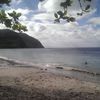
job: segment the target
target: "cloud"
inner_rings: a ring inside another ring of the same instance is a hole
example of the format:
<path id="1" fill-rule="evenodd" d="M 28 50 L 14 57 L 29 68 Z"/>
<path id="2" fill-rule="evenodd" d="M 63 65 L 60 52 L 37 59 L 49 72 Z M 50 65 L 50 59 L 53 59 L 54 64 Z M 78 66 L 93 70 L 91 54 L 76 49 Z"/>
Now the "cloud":
<path id="1" fill-rule="evenodd" d="M 63 22 L 59 24 L 54 24 L 54 12 L 62 8 L 59 5 L 62 0 L 59 0 L 59 3 L 58 0 L 46 0 L 40 3 L 39 4 L 39 9 L 36 14 L 35 12 L 29 22 L 26 22 L 29 30 L 29 35 L 33 36 L 37 38 L 43 43 L 45 47 L 78 47 L 85 46 L 83 47 L 97 46 L 100 42 L 100 38 L 98 37 L 100 34 L 100 30 L 94 29 L 96 28 L 92 25 L 87 23 L 86 25 L 79 26 L 81 25 L 77 22 L 71 23 Z M 88 17 L 95 13 L 96 11 L 96 9 L 93 9 L 92 12 L 88 13 L 81 17 L 77 17 L 80 19 L 85 18 L 83 17 Z M 76 9 L 72 7 L 70 10 L 74 16 L 74 14 L 79 8 L 75 2 L 74 3 L 74 7 L 76 7 Z"/>
<path id="2" fill-rule="evenodd" d="M 12 0 L 11 5 L 16 5 L 20 4 L 23 0 Z"/>
<path id="3" fill-rule="evenodd" d="M 1 24 L 0 25 L 0 29 L 6 29 L 5 25 Z"/>
<path id="4" fill-rule="evenodd" d="M 63 22 L 59 24 L 54 24 L 54 12 L 59 10 L 60 9 L 62 8 L 58 7 L 60 3 L 63 0 L 59 0 L 59 3 L 58 0 L 46 0 L 40 3 L 39 4 L 39 10 L 38 10 L 34 13 L 33 14 L 30 20 L 31 21 L 22 22 L 24 23 L 28 26 L 29 34 L 30 35 L 37 38 L 38 39 L 42 42 L 45 47 L 84 47 L 99 46 L 100 40 L 100 38 L 97 36 L 100 36 L 100 30 L 95 29 L 95 27 L 91 24 L 87 23 L 86 25 L 82 25 L 82 27 L 77 21 L 73 23 L 71 23 Z M 89 17 L 90 16 L 96 12 L 96 9 L 92 10 L 93 11 L 83 16 L 78 18 L 79 19 L 81 19 L 85 17 Z M 74 5 L 76 8 L 76 9 L 72 8 L 71 7 L 72 14 L 76 13 L 77 9 L 78 9 L 77 4 L 74 3 Z M 57 6 L 56 4 L 57 2 Z"/>
<path id="5" fill-rule="evenodd" d="M 38 9 L 34 11 L 27 9 L 29 8 L 21 9 L 23 8 L 14 9 L 14 8 L 9 10 L 9 11 L 16 10 L 16 12 L 21 12 L 22 14 L 21 18 L 20 16 L 20 22 L 21 20 L 22 24 L 26 25 L 28 29 L 28 34 L 38 39 L 42 42 L 45 47 L 93 47 L 93 46 L 95 47 L 100 45 L 100 29 L 95 28 L 94 23 L 95 25 L 100 24 L 99 19 L 100 21 L 100 18 L 98 17 L 89 19 L 86 24 L 82 25 L 76 21 L 77 22 L 71 23 L 63 22 L 63 21 L 59 24 L 54 24 L 54 12 L 59 10 L 62 8 L 59 6 L 60 2 L 64 1 L 66 0 L 46 0 L 38 4 L 39 9 Z M 74 2 L 74 7 L 70 8 L 70 14 L 75 15 L 77 11 L 78 12 L 79 12 L 79 8 L 77 4 L 77 3 Z M 93 9 L 92 12 L 88 13 L 81 17 L 78 17 L 77 20 L 79 20 L 88 17 L 88 18 L 96 12 L 96 9 Z"/>
<path id="6" fill-rule="evenodd" d="M 40 13 L 35 15 L 34 15 L 32 19 L 35 20 L 33 19 L 37 20 L 46 21 L 50 20 L 54 21 L 54 14 L 48 13 Z"/>
<path id="7" fill-rule="evenodd" d="M 39 10 L 43 10 L 47 12 L 45 13 L 55 13 L 53 12 L 61 11 L 62 10 L 63 12 L 63 7 L 60 6 L 61 3 L 67 1 L 65 0 L 45 0 L 41 2 L 40 2 L 38 6 Z M 72 6 L 68 7 L 68 10 L 67 8 L 69 15 L 76 16 L 78 12 L 79 13 L 81 11 L 80 6 L 78 0 L 73 0 Z M 94 5 L 96 1 L 97 0 L 93 0 L 91 3 L 91 9 L 92 11 L 95 7 Z M 85 4 L 83 3 L 83 5 L 87 5 Z M 87 2 L 86 2 L 87 4 L 89 3 Z"/>
<path id="8" fill-rule="evenodd" d="M 62 9 L 62 7 L 60 7 L 60 3 L 66 1 L 64 0 L 58 0 L 60 1 L 56 0 L 44 0 L 44 1 L 39 3 L 38 7 L 40 8 L 38 9 L 46 10 L 48 12 L 55 12 Z"/>
<path id="9" fill-rule="evenodd" d="M 100 29 L 95 29 L 95 27 L 90 24 L 85 25 L 81 26 L 80 25 L 80 24 L 76 22 L 72 23 L 59 24 L 38 22 L 32 21 L 28 22 L 25 23 L 28 25 L 29 32 L 29 35 L 33 36 L 40 40 L 46 48 L 47 47 L 90 47 L 95 46 L 93 47 L 99 46 L 100 40 Z"/>
<path id="10" fill-rule="evenodd" d="M 8 9 L 7 12 L 9 12 L 9 13 L 13 11 L 17 11 L 15 12 L 20 13 L 23 15 L 26 15 L 30 13 L 31 11 L 32 13 L 32 10 L 19 8 L 17 9 Z"/>
<path id="11" fill-rule="evenodd" d="M 18 12 L 16 13 L 21 13 L 22 14 L 20 18 L 18 18 L 22 21 L 30 20 L 28 18 L 28 16 L 29 14 L 33 12 L 34 11 L 24 8 L 26 9 L 19 8 L 17 9 L 9 9 L 5 11 L 8 13 L 12 13 L 14 11 Z"/>
<path id="12" fill-rule="evenodd" d="M 32 20 L 35 21 L 33 20 L 37 20 L 44 23 L 53 23 L 55 19 L 54 14 L 54 12 L 56 12 L 60 10 L 63 10 L 61 6 L 60 7 L 60 3 L 66 1 L 64 0 L 45 0 L 41 2 L 39 2 L 38 6 L 39 10 L 38 8 L 37 13 L 33 14 Z M 72 7 L 69 7 L 68 12 L 69 12 L 69 16 L 74 16 L 75 17 L 77 21 L 83 19 L 84 18 L 88 18 L 93 15 L 96 11 L 96 10 L 93 5 L 92 8 L 91 12 L 87 13 L 86 13 L 82 16 L 77 16 L 77 13 L 80 12 L 79 8 L 80 10 L 79 4 L 77 0 L 74 0 Z M 66 21 L 62 20 L 61 19 L 61 23 L 66 23 Z M 97 1 L 96 0 L 92 1 L 93 3 L 91 5 L 95 2 L 93 1 Z"/>
<path id="13" fill-rule="evenodd" d="M 88 19 L 88 23 L 90 23 L 94 25 L 100 25 L 100 17 L 95 17 L 91 18 L 89 21 Z"/>

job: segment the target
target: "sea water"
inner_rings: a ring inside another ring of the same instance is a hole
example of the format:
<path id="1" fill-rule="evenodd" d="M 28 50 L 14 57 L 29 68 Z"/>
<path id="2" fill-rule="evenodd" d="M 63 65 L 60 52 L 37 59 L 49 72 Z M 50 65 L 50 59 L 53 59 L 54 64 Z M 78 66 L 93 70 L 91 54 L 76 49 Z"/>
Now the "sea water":
<path id="1" fill-rule="evenodd" d="M 73 67 L 78 68 L 85 69 L 89 71 L 100 73 L 100 48 L 47 48 L 43 49 L 0 49 L 0 57 L 5 57 L 9 59 L 18 60 L 16 61 L 24 62 L 28 64 L 32 64 L 43 65 L 48 67 L 49 65 L 49 67 L 52 66 L 50 67 L 56 66 L 69 67 Z"/>

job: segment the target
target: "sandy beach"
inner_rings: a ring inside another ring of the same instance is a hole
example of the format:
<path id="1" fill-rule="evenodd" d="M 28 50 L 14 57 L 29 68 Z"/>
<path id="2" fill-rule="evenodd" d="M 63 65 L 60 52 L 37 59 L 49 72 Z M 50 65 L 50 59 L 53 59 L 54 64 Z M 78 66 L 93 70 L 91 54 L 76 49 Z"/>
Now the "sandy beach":
<path id="1" fill-rule="evenodd" d="M 0 100 L 100 100 L 100 84 L 90 82 L 82 81 L 78 79 L 72 78 L 68 76 L 61 75 L 54 73 L 50 72 L 48 68 L 42 68 L 34 66 L 30 67 L 31 66 L 25 66 L 24 68 L 24 65 L 11 62 L 6 61 L 2 59 L 0 61 L 1 66 L 0 64 Z"/>

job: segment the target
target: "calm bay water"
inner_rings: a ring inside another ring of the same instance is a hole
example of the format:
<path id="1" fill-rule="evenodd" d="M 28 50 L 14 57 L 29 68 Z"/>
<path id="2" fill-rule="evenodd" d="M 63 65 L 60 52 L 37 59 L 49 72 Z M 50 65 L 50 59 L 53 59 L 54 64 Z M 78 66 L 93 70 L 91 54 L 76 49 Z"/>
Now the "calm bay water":
<path id="1" fill-rule="evenodd" d="M 67 67 L 65 66 L 79 67 L 83 68 L 97 70 L 98 72 L 98 68 L 100 71 L 100 48 L 59 48 L 61 49 L 57 48 L 59 49 L 0 49 L 0 56 L 3 57 L 7 57 L 8 59 L 12 59 L 28 63 L 39 64 L 56 64 L 61 65 Z M 87 64 L 89 65 L 85 65 L 85 62 L 89 63 Z"/>
<path id="2" fill-rule="evenodd" d="M 17 61 L 15 60 L 29 64 L 33 64 L 33 65 L 35 64 L 36 66 L 36 64 L 41 66 L 41 65 L 45 66 L 49 67 L 47 66 L 56 67 L 54 66 L 58 67 L 60 66 L 61 67 L 72 67 L 84 69 L 88 71 L 89 72 L 100 73 L 100 48 L 60 48 L 56 49 L 0 49 L 0 56 L 1 58 L 4 57 L 8 59 L 11 59 Z M 82 80 L 88 81 L 97 82 L 100 84 L 100 75 L 98 76 L 94 76 L 88 75 L 84 73 L 82 73 L 75 71 L 69 72 L 58 70 L 57 73 L 58 73 L 66 75 L 73 77 L 78 78 Z M 50 70 L 55 73 L 56 73 L 56 70 Z M 89 64 L 85 65 L 85 63 L 86 62 Z"/>

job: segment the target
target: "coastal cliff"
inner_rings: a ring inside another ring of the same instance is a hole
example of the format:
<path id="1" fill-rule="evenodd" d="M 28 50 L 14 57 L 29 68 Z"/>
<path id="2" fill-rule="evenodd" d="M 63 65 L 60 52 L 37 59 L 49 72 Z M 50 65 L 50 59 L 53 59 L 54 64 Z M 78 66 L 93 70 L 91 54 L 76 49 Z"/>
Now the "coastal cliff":
<path id="1" fill-rule="evenodd" d="M 0 48 L 44 48 L 40 41 L 24 33 L 18 33 L 8 29 L 2 29 L 4 30 L 0 30 Z"/>

